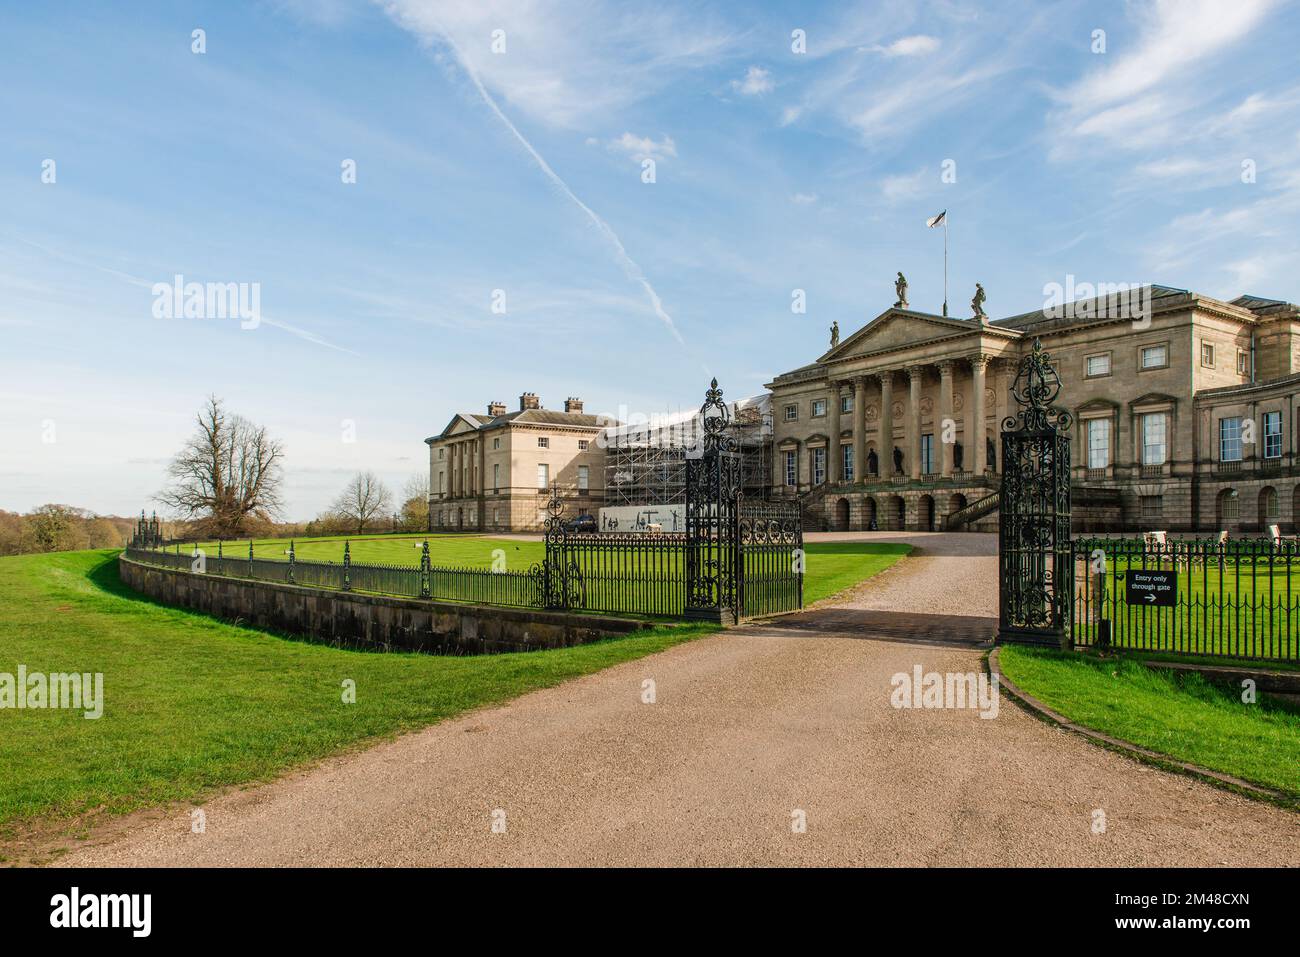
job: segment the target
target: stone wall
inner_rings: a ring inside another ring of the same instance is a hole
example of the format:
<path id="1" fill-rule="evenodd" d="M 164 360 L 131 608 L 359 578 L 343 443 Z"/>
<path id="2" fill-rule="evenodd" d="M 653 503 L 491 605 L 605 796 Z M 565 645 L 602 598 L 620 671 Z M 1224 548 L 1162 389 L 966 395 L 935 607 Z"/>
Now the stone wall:
<path id="1" fill-rule="evenodd" d="M 279 631 L 327 643 L 376 649 L 459 655 L 539 650 L 580 645 L 649 627 L 648 621 L 388 597 L 206 575 L 138 563 L 119 557 L 119 576 L 126 585 L 158 601 L 260 628 Z"/>

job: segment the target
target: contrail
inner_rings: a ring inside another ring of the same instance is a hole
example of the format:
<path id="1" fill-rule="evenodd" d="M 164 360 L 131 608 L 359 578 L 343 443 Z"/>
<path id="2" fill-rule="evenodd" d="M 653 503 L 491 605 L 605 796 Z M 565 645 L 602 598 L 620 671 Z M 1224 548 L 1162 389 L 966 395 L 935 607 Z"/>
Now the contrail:
<path id="1" fill-rule="evenodd" d="M 52 257 L 77 265 L 95 269 L 121 279 L 130 284 L 151 289 L 155 283 L 147 279 L 60 252 L 20 236 L 13 236 L 16 240 L 41 251 Z M 350 349 L 335 344 L 309 331 L 281 321 L 260 317 L 260 322 L 277 328 L 310 343 L 360 357 L 360 354 Z"/>
<path id="2" fill-rule="evenodd" d="M 615 257 L 629 279 L 640 284 L 647 294 L 655 313 L 681 345 L 686 345 L 673 319 L 663 308 L 662 301 L 638 264 L 630 257 L 620 239 L 607 222 L 582 201 L 558 175 L 503 112 L 485 88 L 476 72 L 461 53 L 448 32 L 439 26 L 438 30 L 483 99 L 499 119 L 531 156 L 552 184 L 580 208 L 614 248 Z"/>

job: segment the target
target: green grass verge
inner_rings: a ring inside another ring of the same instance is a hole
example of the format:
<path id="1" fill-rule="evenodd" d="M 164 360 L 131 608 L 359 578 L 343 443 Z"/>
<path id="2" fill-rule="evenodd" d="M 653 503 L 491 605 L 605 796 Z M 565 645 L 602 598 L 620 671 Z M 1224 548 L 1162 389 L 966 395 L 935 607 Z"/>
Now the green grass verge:
<path id="1" fill-rule="evenodd" d="M 460 657 L 355 651 L 290 640 L 144 600 L 119 583 L 115 550 L 0 558 L 0 671 L 14 674 L 21 663 L 31 672 L 101 672 L 104 676 L 104 716 L 94 721 L 74 711 L 0 709 L 0 826 L 40 815 L 73 817 L 92 810 L 120 812 L 151 804 L 194 800 L 214 788 L 262 779 L 366 740 L 413 729 L 660 650 L 713 630 L 706 626 L 656 629 L 581 647 L 529 653 Z M 346 678 L 356 682 L 356 704 L 343 704 L 341 687 Z"/>
<path id="2" fill-rule="evenodd" d="M 78 711 L 0 709 L 0 838 L 28 820 L 50 817 L 76 818 L 93 810 L 115 813 L 176 801 L 195 801 L 216 788 L 261 780 L 359 743 L 420 727 L 661 650 L 714 630 L 711 626 L 659 628 L 582 647 L 539 652 L 458 658 L 348 650 L 293 640 L 149 601 L 119 583 L 115 550 L 0 557 L 0 671 L 104 673 L 105 715 L 89 721 Z M 908 552 L 908 546 L 868 543 L 819 543 L 809 546 L 806 600 L 812 602 L 868 578 Z M 542 545 L 453 535 L 430 543 L 440 553 L 488 565 L 491 547 Z M 386 538 L 356 545 L 385 550 L 415 551 L 407 541 Z M 356 705 L 342 703 L 342 681 L 356 681 Z"/>
<path id="3" fill-rule="evenodd" d="M 1002 670 L 1016 685 L 1062 715 L 1082 725 L 1172 757 L 1300 797 L 1300 707 L 1264 696 L 1254 704 L 1243 704 L 1240 688 L 1222 687 L 1205 681 L 1199 674 L 1149 670 L 1136 661 L 1007 645 L 999 651 Z"/>

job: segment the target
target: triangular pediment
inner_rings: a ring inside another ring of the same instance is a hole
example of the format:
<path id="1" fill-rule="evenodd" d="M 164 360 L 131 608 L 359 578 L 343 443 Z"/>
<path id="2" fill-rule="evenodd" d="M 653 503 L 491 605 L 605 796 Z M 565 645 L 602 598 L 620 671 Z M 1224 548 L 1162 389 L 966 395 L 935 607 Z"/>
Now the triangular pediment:
<path id="1" fill-rule="evenodd" d="M 895 308 L 891 308 L 875 318 L 818 359 L 819 363 L 882 352 L 935 340 L 946 340 L 965 335 L 975 336 L 990 329 L 973 322 Z"/>
<path id="2" fill-rule="evenodd" d="M 478 430 L 478 424 L 463 413 L 457 413 L 444 429 L 441 435 L 447 437 L 474 432 Z"/>

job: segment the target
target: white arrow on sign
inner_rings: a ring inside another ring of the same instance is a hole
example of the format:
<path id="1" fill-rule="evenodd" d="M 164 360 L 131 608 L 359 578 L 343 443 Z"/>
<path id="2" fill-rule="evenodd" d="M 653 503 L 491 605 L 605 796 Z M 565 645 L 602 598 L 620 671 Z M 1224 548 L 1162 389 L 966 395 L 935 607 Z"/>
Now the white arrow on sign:
<path id="1" fill-rule="evenodd" d="M 1153 602 L 1156 600 L 1156 596 L 1152 593 L 1148 593 L 1145 597 L 1146 601 Z"/>

